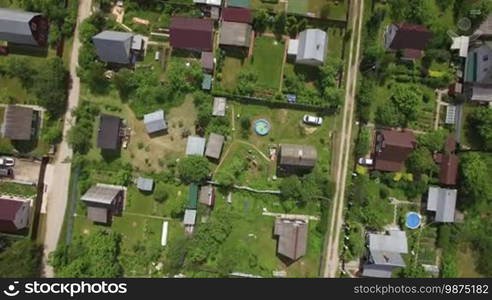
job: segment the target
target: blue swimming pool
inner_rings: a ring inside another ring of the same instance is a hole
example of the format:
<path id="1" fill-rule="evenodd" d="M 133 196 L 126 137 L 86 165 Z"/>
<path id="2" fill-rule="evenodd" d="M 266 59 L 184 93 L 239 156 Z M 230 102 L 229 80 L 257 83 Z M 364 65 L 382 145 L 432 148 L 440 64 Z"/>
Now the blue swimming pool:
<path id="1" fill-rule="evenodd" d="M 406 226 L 411 229 L 415 229 L 419 227 L 421 224 L 421 217 L 418 213 L 414 212 L 409 212 L 406 216 Z"/>

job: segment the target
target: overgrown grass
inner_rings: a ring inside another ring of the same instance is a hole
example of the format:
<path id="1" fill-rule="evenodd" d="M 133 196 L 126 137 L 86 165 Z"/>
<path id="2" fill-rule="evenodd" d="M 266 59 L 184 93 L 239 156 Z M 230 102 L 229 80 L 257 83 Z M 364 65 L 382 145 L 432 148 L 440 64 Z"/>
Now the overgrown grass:
<path id="1" fill-rule="evenodd" d="M 258 84 L 265 87 L 273 89 L 279 89 L 280 77 L 282 70 L 285 45 L 284 41 L 279 41 L 269 37 L 260 37 L 255 40 L 254 53 L 250 62 L 251 66 L 258 76 Z"/>
<path id="2" fill-rule="evenodd" d="M 36 195 L 37 191 L 36 187 L 31 185 L 27 185 L 8 182 L 0 182 L 0 193 L 22 197 L 33 197 Z"/>

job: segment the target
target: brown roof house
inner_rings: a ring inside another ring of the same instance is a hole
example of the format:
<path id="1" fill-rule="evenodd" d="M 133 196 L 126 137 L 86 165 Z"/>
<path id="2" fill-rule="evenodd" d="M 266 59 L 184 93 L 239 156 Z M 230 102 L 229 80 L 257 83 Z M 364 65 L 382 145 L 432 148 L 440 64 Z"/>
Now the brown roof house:
<path id="1" fill-rule="evenodd" d="M 376 133 L 375 146 L 374 152 L 375 166 L 375 170 L 394 172 L 400 171 L 403 166 L 405 161 L 416 146 L 416 140 L 414 134 L 409 131 L 385 130 L 381 130 Z"/>
<path id="2" fill-rule="evenodd" d="M 49 27 L 48 19 L 44 17 L 39 13 L 22 11 L 3 8 L 0 8 L 0 40 L 14 44 L 18 44 L 32 46 L 38 46 L 43 47 L 47 46 Z"/>
<path id="3" fill-rule="evenodd" d="M 0 232 L 13 233 L 17 232 L 28 227 L 30 211 L 30 199 L 0 195 Z"/>
<path id="4" fill-rule="evenodd" d="M 36 132 L 37 117 L 37 113 L 31 108 L 20 106 L 12 105 L 8 105 L 5 111 L 3 123 L 2 132 L 3 137 L 13 140 L 31 140 L 34 136 Z"/>
<path id="5" fill-rule="evenodd" d="M 188 17 L 176 16 L 172 18 L 170 28 L 170 43 L 173 48 L 183 49 L 200 52 L 205 51 L 211 52 L 213 48 L 213 20 L 209 19 L 203 19 Z"/>
<path id="6" fill-rule="evenodd" d="M 201 61 L 202 67 L 204 71 L 209 73 L 213 73 L 214 69 L 214 59 L 213 52 L 211 52 L 205 51 L 201 53 Z"/>
<path id="7" fill-rule="evenodd" d="M 387 50 L 394 51 L 401 51 L 403 59 L 409 60 L 413 60 L 421 58 L 428 43 L 432 37 L 432 33 L 423 25 L 410 24 L 406 23 L 399 24 L 392 24 L 387 27 L 384 36 L 384 45 Z"/>
<path id="8" fill-rule="evenodd" d="M 215 133 L 211 133 L 209 137 L 206 145 L 205 156 L 212 159 L 219 160 L 221 155 L 225 139 L 224 136 Z"/>
<path id="9" fill-rule="evenodd" d="M 109 224 L 111 221 L 113 215 L 121 215 L 122 209 L 124 204 L 125 190 L 124 186 L 111 185 L 98 183 L 90 188 L 80 199 L 87 205 L 87 218 L 96 223 Z"/>
<path id="10" fill-rule="evenodd" d="M 107 150 L 116 150 L 120 147 L 121 141 L 120 130 L 122 125 L 121 118 L 115 116 L 102 114 L 100 117 L 100 125 L 99 129 L 98 134 L 97 144 L 99 148 Z"/>
<path id="11" fill-rule="evenodd" d="M 278 168 L 281 173 L 296 173 L 300 171 L 309 171 L 315 166 L 317 158 L 317 152 L 315 148 L 311 146 L 286 144 L 281 144 L 279 148 L 278 163 Z"/>
<path id="12" fill-rule="evenodd" d="M 227 7 L 223 9 L 222 16 L 222 21 L 233 22 L 251 24 L 253 19 L 252 14 L 250 9 L 243 8 Z"/>
<path id="13" fill-rule="evenodd" d="M 275 222 L 274 233 L 278 238 L 277 253 L 293 261 L 294 261 L 305 255 L 307 247 L 308 225 L 304 220 L 291 219 L 283 218 L 277 218 Z"/>
<path id="14" fill-rule="evenodd" d="M 243 23 L 223 21 L 220 27 L 220 35 L 219 44 L 222 46 L 227 46 L 249 48 L 251 44 L 252 34 L 253 30 L 251 25 L 247 23 Z"/>
<path id="15" fill-rule="evenodd" d="M 213 186 L 211 185 L 205 185 L 200 188 L 199 198 L 199 202 L 205 205 L 209 206 L 213 206 L 215 202 L 215 190 Z"/>

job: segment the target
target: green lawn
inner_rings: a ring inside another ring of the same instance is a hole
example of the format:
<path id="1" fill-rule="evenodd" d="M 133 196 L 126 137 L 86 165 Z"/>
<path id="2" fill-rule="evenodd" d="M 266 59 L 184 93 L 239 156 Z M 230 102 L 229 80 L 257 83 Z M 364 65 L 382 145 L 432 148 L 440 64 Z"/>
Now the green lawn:
<path id="1" fill-rule="evenodd" d="M 36 186 L 19 184 L 15 183 L 7 182 L 0 182 L 0 189 L 1 193 L 6 193 L 10 195 L 13 195 L 21 197 L 34 197 L 37 193 L 37 191 Z"/>
<path id="2" fill-rule="evenodd" d="M 305 0 L 309 3 L 308 7 L 308 11 L 315 14 L 321 18 L 325 18 L 339 20 L 345 20 L 348 7 L 348 0 Z"/>
<path id="3" fill-rule="evenodd" d="M 308 12 L 309 2 L 305 0 L 289 0 L 288 2 L 287 11 L 288 13 L 299 14 L 303 15 L 307 13 Z"/>
<path id="4" fill-rule="evenodd" d="M 251 0 L 251 8 L 256 10 L 261 9 L 262 9 L 272 10 L 276 12 L 281 12 L 285 10 L 285 4 L 277 0 Z"/>
<path id="5" fill-rule="evenodd" d="M 316 222 L 310 222 L 309 228 L 307 252 L 305 256 L 296 262 L 290 265 L 285 265 L 276 253 L 277 239 L 272 235 L 275 218 L 261 215 L 265 207 L 272 212 L 283 212 L 279 200 L 277 196 L 252 194 L 247 192 L 233 192 L 232 204 L 226 204 L 224 195 L 219 194 L 216 203 L 216 209 L 225 205 L 239 216 L 234 219 L 231 233 L 219 250 L 218 257 L 222 255 L 227 255 L 228 250 L 235 247 L 244 248 L 256 258 L 254 263 L 249 256 L 238 257 L 238 263 L 234 271 L 248 273 L 268 277 L 272 277 L 272 271 L 277 270 L 282 270 L 286 271 L 288 277 L 316 277 L 318 275 L 322 244 L 322 236 L 315 230 Z"/>
<path id="6" fill-rule="evenodd" d="M 258 84 L 273 89 L 279 89 L 280 77 L 282 70 L 283 61 L 285 45 L 284 41 L 278 41 L 270 37 L 260 37 L 255 40 L 254 52 L 250 62 L 251 66 L 258 76 Z"/>

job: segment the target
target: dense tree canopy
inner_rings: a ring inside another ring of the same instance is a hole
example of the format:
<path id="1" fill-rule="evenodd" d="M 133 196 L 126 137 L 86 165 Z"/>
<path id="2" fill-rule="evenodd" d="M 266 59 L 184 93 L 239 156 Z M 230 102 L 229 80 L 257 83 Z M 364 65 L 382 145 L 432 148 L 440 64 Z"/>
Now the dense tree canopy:
<path id="1" fill-rule="evenodd" d="M 14 242 L 1 252 L 0 253 L 0 277 L 4 278 L 8 277 L 9 278 L 15 277 L 20 278 L 28 278 L 39 277 L 42 254 L 42 248 L 34 242 L 27 239 Z"/>
<path id="2" fill-rule="evenodd" d="M 492 150 L 492 108 L 488 107 L 478 107 L 471 115 L 469 121 L 473 131 L 476 132 L 480 139 L 481 144 L 487 149 Z"/>
<path id="3" fill-rule="evenodd" d="M 490 205 L 492 197 L 492 185 L 490 184 L 489 169 L 486 163 L 478 153 L 474 152 L 470 152 L 460 156 L 460 168 L 461 178 L 460 182 L 461 186 L 460 192 L 467 197 L 464 200 L 465 205 L 475 207 L 482 210 Z"/>
<path id="4" fill-rule="evenodd" d="M 77 278 L 90 277 L 113 278 L 121 277 L 123 274 L 123 269 L 119 261 L 121 236 L 116 233 L 110 233 L 101 230 L 91 233 L 86 236 L 77 236 L 70 245 L 66 245 L 58 247 L 51 257 L 51 262 L 54 267 L 58 277 L 72 277 Z"/>
<path id="5" fill-rule="evenodd" d="M 199 183 L 206 179 L 210 172 L 208 161 L 207 159 L 201 156 L 195 155 L 191 155 L 183 158 L 179 161 L 178 166 L 178 170 L 179 176 L 183 182 L 188 183 Z"/>

